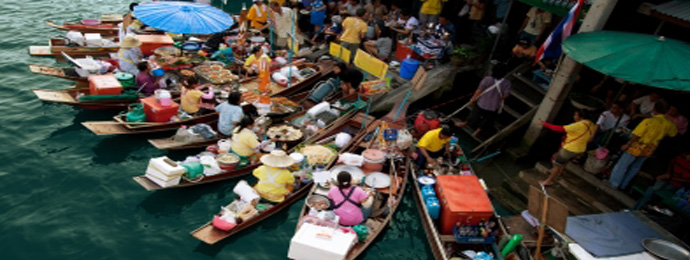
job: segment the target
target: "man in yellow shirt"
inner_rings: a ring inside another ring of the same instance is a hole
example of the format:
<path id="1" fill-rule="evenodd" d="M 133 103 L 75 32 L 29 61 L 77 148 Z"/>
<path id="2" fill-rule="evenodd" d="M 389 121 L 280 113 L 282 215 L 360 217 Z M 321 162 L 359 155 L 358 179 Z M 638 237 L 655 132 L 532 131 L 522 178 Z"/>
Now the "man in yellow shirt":
<path id="1" fill-rule="evenodd" d="M 282 150 L 273 150 L 270 154 L 261 157 L 260 161 L 264 164 L 253 171 L 254 176 L 260 180 L 256 185 L 255 189 L 262 199 L 277 203 L 282 202 L 292 189 L 295 180 L 291 172 L 285 168 L 287 168 L 296 162 Z"/>
<path id="2" fill-rule="evenodd" d="M 442 126 L 444 127 L 431 130 L 424 134 L 417 144 L 418 149 L 416 161 L 418 167 L 422 169 L 425 168 L 427 164 L 432 165 L 436 164 L 436 158 L 443 155 L 449 155 L 449 143 L 452 132 L 449 126 Z"/>
<path id="3" fill-rule="evenodd" d="M 357 50 L 358 49 L 362 39 L 364 39 L 368 26 L 365 18 L 367 14 L 367 10 L 361 8 L 356 11 L 357 17 L 349 17 L 345 19 L 342 23 L 343 31 L 339 38 L 340 42 L 343 47 L 347 49 L 351 52 L 351 56 L 350 61 L 352 61 Z"/>
<path id="4" fill-rule="evenodd" d="M 260 30 L 266 29 L 268 25 L 267 22 L 268 13 L 267 12 L 267 5 L 261 0 L 254 0 L 255 4 L 251 6 L 247 14 L 246 18 L 252 22 L 250 24 L 252 28 Z"/>
<path id="5" fill-rule="evenodd" d="M 552 161 L 553 165 L 550 176 L 545 180 L 538 183 L 547 186 L 552 185 L 554 180 L 561 174 L 568 162 L 581 155 L 586 151 L 587 144 L 591 138 L 594 128 L 594 124 L 588 118 L 586 110 L 579 110 L 574 113 L 573 118 L 575 122 L 568 125 L 562 126 L 553 125 L 549 123 L 542 122 L 543 126 L 551 130 L 566 133 L 566 135 L 559 150 Z"/>
<path id="6" fill-rule="evenodd" d="M 664 102 L 656 102 L 653 111 L 653 116 L 642 121 L 632 132 L 633 136 L 629 142 L 620 148 L 624 153 L 614 167 L 611 173 L 609 180 L 612 187 L 619 189 L 624 189 L 638 172 L 647 158 L 653 154 L 660 141 L 666 137 L 673 137 L 677 135 L 677 129 L 675 124 L 664 115 L 667 110 L 667 104 Z"/>
<path id="7" fill-rule="evenodd" d="M 430 23 L 435 24 L 437 21 L 442 9 L 443 5 L 448 0 L 420 0 L 423 2 L 420 9 L 420 13 L 419 20 L 421 25 L 424 26 Z"/>

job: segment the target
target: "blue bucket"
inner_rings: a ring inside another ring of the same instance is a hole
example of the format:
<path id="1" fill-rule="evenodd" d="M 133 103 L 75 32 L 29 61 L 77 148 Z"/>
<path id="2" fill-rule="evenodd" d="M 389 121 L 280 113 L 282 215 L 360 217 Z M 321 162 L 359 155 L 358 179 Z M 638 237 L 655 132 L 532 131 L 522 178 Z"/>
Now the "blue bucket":
<path id="1" fill-rule="evenodd" d="M 420 64 L 419 61 L 415 60 L 416 59 L 406 58 L 408 59 L 404 59 L 401 65 L 400 72 L 400 76 L 401 78 L 409 80 L 413 78 Z"/>
<path id="2" fill-rule="evenodd" d="M 160 77 L 164 76 L 165 75 L 165 71 L 160 67 L 158 67 L 152 70 L 153 76 Z"/>

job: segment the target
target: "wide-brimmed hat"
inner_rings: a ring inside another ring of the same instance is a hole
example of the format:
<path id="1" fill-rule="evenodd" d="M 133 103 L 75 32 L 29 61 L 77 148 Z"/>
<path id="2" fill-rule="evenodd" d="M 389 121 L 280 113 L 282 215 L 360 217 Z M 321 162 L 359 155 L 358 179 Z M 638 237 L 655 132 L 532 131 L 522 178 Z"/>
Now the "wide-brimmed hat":
<path id="1" fill-rule="evenodd" d="M 272 151 L 271 151 L 269 155 L 262 156 L 260 160 L 263 164 L 272 167 L 282 168 L 291 166 L 296 162 L 293 158 L 286 154 L 286 152 L 282 150 L 277 149 Z"/>
<path id="2" fill-rule="evenodd" d="M 124 48 L 126 48 L 139 47 L 141 44 L 142 43 L 133 36 L 129 35 L 127 36 L 125 36 L 123 40 L 119 42 L 118 46 Z"/>

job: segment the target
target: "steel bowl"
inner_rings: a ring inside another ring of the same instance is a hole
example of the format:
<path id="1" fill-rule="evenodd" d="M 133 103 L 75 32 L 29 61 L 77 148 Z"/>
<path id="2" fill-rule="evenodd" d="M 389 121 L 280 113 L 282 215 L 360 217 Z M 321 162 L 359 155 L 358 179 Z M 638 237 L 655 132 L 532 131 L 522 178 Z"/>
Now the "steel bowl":
<path id="1" fill-rule="evenodd" d="M 686 249 L 674 243 L 665 240 L 653 238 L 647 238 L 642 240 L 642 245 L 647 251 L 660 258 L 668 260 L 686 260 L 690 259 L 690 252 Z"/>

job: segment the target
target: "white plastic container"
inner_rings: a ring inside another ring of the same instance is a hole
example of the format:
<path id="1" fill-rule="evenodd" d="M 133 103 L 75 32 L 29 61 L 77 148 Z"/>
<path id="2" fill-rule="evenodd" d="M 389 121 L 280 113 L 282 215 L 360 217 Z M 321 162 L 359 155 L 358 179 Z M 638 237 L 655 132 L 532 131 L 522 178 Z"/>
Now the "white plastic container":
<path id="1" fill-rule="evenodd" d="M 360 155 L 351 153 L 343 153 L 339 155 L 339 157 L 338 161 L 339 161 L 346 165 L 359 167 L 362 166 L 362 165 L 364 161 L 364 157 Z"/>
<path id="2" fill-rule="evenodd" d="M 102 40 L 101 34 L 97 33 L 85 33 L 84 35 L 86 47 L 101 47 L 103 38 Z"/>
<path id="3" fill-rule="evenodd" d="M 344 259 L 355 242 L 357 238 L 356 233 L 345 233 L 340 230 L 327 227 L 323 227 L 307 223 L 304 223 L 292 238 L 287 258 L 299 260 L 318 260 L 327 259 L 331 260 Z"/>
<path id="4" fill-rule="evenodd" d="M 260 197 L 257 193 L 245 180 L 240 180 L 233 189 L 233 192 L 238 195 L 239 195 L 242 201 L 249 203 L 255 200 L 258 202 L 259 199 L 260 201 Z"/>
<path id="5" fill-rule="evenodd" d="M 76 72 L 82 77 L 87 77 L 91 75 L 99 75 L 101 71 L 102 67 L 97 61 L 92 58 L 81 58 L 79 59 L 75 59 L 74 62 L 79 66 L 77 67 L 76 68 Z"/>
<path id="6" fill-rule="evenodd" d="M 179 184 L 179 183 L 181 179 L 181 175 L 171 176 L 173 175 L 166 175 L 159 171 L 154 168 L 148 168 L 145 175 L 146 178 L 155 183 L 159 186 L 163 188 L 169 187 L 172 186 Z"/>
<path id="7" fill-rule="evenodd" d="M 153 158 L 149 161 L 147 172 L 149 168 L 157 171 L 167 176 L 182 176 L 185 172 L 185 168 L 171 160 L 166 156 L 161 157 Z M 172 164 L 168 163 L 172 161 Z"/>
<path id="8" fill-rule="evenodd" d="M 315 116 L 321 113 L 322 112 L 330 109 L 330 104 L 327 102 L 325 101 L 318 104 L 307 111 L 307 113 L 310 117 L 315 118 Z"/>
<path id="9" fill-rule="evenodd" d="M 171 106 L 173 102 L 171 93 L 167 90 L 160 89 L 155 91 L 157 92 L 156 95 L 158 100 L 161 106 L 166 107 L 167 107 Z"/>
<path id="10" fill-rule="evenodd" d="M 335 144 L 340 148 L 344 147 L 346 145 L 351 141 L 352 137 L 351 135 L 347 133 L 341 132 L 342 133 L 338 133 L 335 138 Z"/>

